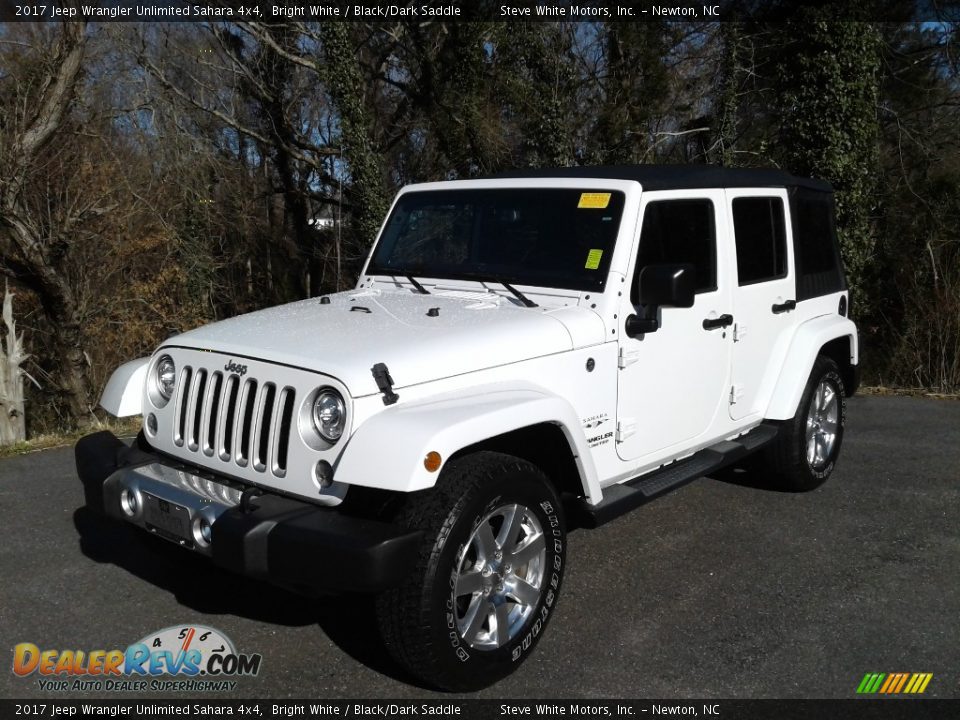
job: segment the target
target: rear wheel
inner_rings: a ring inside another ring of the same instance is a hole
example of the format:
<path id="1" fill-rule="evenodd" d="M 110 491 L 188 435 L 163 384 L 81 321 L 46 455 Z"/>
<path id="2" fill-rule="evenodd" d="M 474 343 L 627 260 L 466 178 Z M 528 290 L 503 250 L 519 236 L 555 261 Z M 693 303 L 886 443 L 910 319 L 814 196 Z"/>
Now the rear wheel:
<path id="1" fill-rule="evenodd" d="M 836 363 L 828 357 L 818 356 L 793 419 L 783 423 L 776 442 L 765 451 L 763 456 L 765 468 L 771 474 L 778 488 L 796 492 L 809 491 L 822 485 L 833 472 L 843 439 L 845 416 L 845 402 L 843 381 Z"/>
<path id="2" fill-rule="evenodd" d="M 565 528 L 558 496 L 542 472 L 526 461 L 500 453 L 480 452 L 451 461 L 433 490 L 411 496 L 395 521 L 425 531 L 417 568 L 402 585 L 379 596 L 377 603 L 378 620 L 387 649 L 409 672 L 433 686 L 457 692 L 483 688 L 513 671 L 531 652 L 555 609 L 565 561 Z"/>

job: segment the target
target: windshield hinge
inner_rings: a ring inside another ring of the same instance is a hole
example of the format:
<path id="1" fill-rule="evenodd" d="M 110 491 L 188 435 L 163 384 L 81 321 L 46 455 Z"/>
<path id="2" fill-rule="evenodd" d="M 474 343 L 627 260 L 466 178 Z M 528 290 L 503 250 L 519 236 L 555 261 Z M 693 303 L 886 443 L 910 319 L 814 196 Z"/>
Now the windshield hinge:
<path id="1" fill-rule="evenodd" d="M 640 349 L 631 349 L 629 350 L 622 346 L 621 347 L 619 352 L 618 367 L 621 369 L 628 367 L 640 359 L 641 351 Z"/>
<path id="2" fill-rule="evenodd" d="M 637 427 L 636 419 L 624 417 L 619 420 L 617 424 L 616 435 L 616 442 L 621 443 L 631 436 L 636 433 Z"/>
<path id="3" fill-rule="evenodd" d="M 738 401 L 742 399 L 744 392 L 742 385 L 733 384 L 730 389 L 729 400 L 729 404 L 732 405 L 737 404 Z"/>

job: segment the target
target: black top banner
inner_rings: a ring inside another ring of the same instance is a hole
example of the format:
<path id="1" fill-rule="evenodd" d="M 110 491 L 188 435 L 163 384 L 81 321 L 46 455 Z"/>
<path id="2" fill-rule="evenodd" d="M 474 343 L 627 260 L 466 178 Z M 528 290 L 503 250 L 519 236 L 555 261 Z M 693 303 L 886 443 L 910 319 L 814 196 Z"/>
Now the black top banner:
<path id="1" fill-rule="evenodd" d="M 625 22 L 648 21 L 707 22 L 804 19 L 810 9 L 829 5 L 829 18 L 837 20 L 942 22 L 960 22 L 960 4 L 952 0 L 852 0 L 836 3 L 788 0 L 666 0 L 659 2 L 636 0 L 413 0 L 406 2 L 387 2 L 375 0 L 203 0 L 6 0 L 0 0 L 0 22 L 59 22 L 68 21 L 121 22 L 205 22 L 228 21 L 253 22 L 339 21 L 346 22 L 520 21 L 563 22 Z"/>

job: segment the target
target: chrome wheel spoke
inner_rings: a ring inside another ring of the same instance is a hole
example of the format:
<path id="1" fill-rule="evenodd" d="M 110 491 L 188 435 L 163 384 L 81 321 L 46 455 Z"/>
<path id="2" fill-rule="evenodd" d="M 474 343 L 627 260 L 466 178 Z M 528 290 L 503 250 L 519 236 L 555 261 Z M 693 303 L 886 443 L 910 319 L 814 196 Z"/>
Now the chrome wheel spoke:
<path id="1" fill-rule="evenodd" d="M 487 599 L 477 596 L 472 600 L 464 617 L 464 622 L 465 628 L 461 631 L 461 635 L 469 642 L 473 642 L 482 631 L 484 622 L 490 618 L 493 613 L 493 608 L 491 603 Z"/>
<path id="2" fill-rule="evenodd" d="M 539 601 L 540 595 L 540 590 L 525 580 L 517 578 L 513 583 L 513 587 L 507 594 L 515 599 L 519 604 L 527 606 L 535 605 Z"/>
<path id="3" fill-rule="evenodd" d="M 496 642 L 498 646 L 504 645 L 509 639 L 509 607 L 505 602 L 496 606 L 495 610 L 496 628 Z"/>
<path id="4" fill-rule="evenodd" d="M 481 563 L 488 561 L 493 558 L 498 548 L 488 519 L 486 519 L 478 526 L 472 539 L 477 550 L 478 558 Z"/>
<path id="5" fill-rule="evenodd" d="M 827 414 L 832 407 L 836 404 L 836 393 L 830 385 L 824 383 L 824 394 L 823 405 L 821 409 L 823 414 Z"/>
<path id="6" fill-rule="evenodd" d="M 823 449 L 823 461 L 825 462 L 829 460 L 832 455 L 835 444 L 836 436 L 835 434 L 824 431 L 822 434 Z"/>
<path id="7" fill-rule="evenodd" d="M 503 524 L 496 540 L 498 545 L 505 550 L 515 546 L 522 526 L 523 517 L 526 510 L 518 505 L 511 505 L 506 510 L 503 517 Z"/>
<path id="8" fill-rule="evenodd" d="M 456 587 L 456 597 L 475 593 L 482 592 L 484 588 L 484 579 L 482 575 L 479 571 L 473 571 L 461 574 L 457 580 Z"/>
<path id="9" fill-rule="evenodd" d="M 526 538 L 523 544 L 513 549 L 508 556 L 514 568 L 521 567 L 539 556 L 546 548 L 545 538 L 541 533 L 535 536 Z"/>

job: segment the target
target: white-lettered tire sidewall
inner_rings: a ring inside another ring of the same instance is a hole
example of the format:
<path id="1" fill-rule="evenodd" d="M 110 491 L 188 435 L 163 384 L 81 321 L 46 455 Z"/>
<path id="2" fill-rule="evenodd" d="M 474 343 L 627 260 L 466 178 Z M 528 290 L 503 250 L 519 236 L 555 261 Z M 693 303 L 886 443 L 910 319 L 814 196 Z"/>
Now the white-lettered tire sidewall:
<path id="1" fill-rule="evenodd" d="M 430 575 L 434 580 L 429 596 L 429 612 L 441 620 L 430 623 L 435 629 L 434 646 L 441 649 L 443 671 L 451 688 L 474 689 L 488 685 L 512 672 L 531 653 L 555 609 L 564 571 L 566 544 L 564 520 L 559 500 L 547 483 L 534 478 L 525 477 L 524 482 L 514 484 L 516 479 L 506 476 L 496 486 L 469 499 L 441 551 L 430 566 Z M 546 542 L 545 572 L 539 602 L 520 632 L 503 647 L 492 650 L 474 649 L 459 634 L 456 619 L 454 589 L 457 572 L 456 561 L 477 526 L 493 509 L 508 503 L 519 503 L 535 513 L 543 529 Z"/>
<path id="2" fill-rule="evenodd" d="M 824 380 L 828 381 L 833 387 L 838 397 L 838 425 L 837 436 L 828 461 L 820 470 L 813 469 L 807 460 L 807 439 L 805 431 L 800 433 L 801 452 L 800 456 L 809 476 L 819 484 L 825 481 L 832 473 L 839 455 L 843 439 L 845 423 L 845 414 L 846 406 L 843 381 L 835 366 L 831 363 L 829 369 L 814 376 L 806 392 L 806 401 L 803 405 L 802 427 L 805 426 L 806 419 L 817 388 Z"/>

